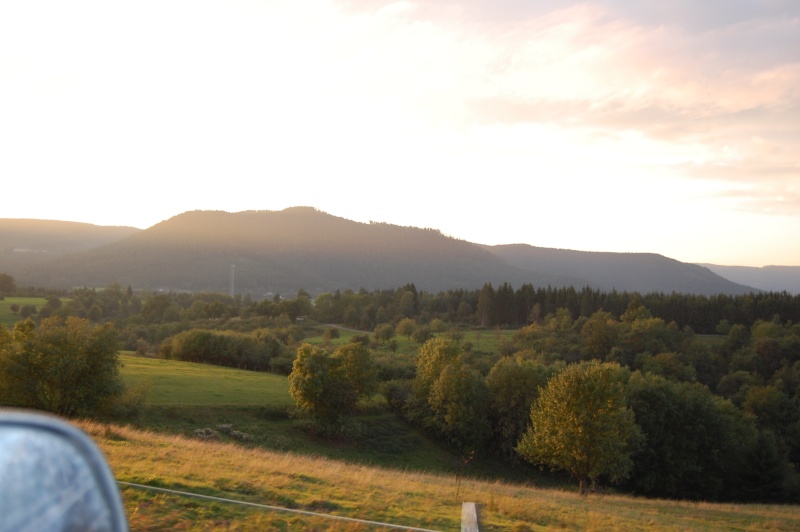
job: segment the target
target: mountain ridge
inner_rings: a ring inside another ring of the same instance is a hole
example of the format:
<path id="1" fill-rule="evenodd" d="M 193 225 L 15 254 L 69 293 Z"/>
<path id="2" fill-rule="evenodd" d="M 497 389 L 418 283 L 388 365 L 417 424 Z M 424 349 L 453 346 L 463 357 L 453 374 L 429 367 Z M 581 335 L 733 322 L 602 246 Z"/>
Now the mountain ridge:
<path id="1" fill-rule="evenodd" d="M 780 292 L 784 291 L 794 294 L 800 294 L 800 266 L 783 266 L 771 265 L 760 267 L 736 266 L 730 266 L 711 264 L 700 264 L 700 265 L 725 278 L 737 283 L 744 284 L 766 291 Z"/>
<path id="2" fill-rule="evenodd" d="M 549 272 L 558 271 L 567 275 L 584 278 L 594 278 L 593 286 L 605 291 L 664 292 L 680 291 L 710 295 L 716 293 L 745 293 L 753 291 L 752 287 L 741 285 L 734 287 L 728 284 L 729 280 L 699 265 L 684 263 L 656 253 L 638 252 L 617 253 L 611 252 L 590 252 L 538 247 L 524 244 L 490 246 L 493 252 L 504 259 L 509 264 L 521 268 Z M 677 285 L 682 290 L 674 290 Z"/>
<path id="3" fill-rule="evenodd" d="M 9 220 L 0 219 L 0 271 L 5 269 L 18 280 L 18 284 L 51 287 L 92 286 L 101 287 L 115 282 L 144 289 L 228 291 L 231 265 L 235 265 L 235 291 L 259 297 L 269 292 L 288 294 L 302 288 L 314 293 L 344 289 L 388 289 L 412 282 L 421 290 L 478 289 L 485 283 L 544 286 L 585 286 L 608 291 L 715 293 L 740 294 L 758 290 L 729 281 L 708 269 L 652 253 L 589 252 L 536 247 L 525 244 L 486 246 L 447 236 L 436 230 L 373 222 L 363 223 L 338 217 L 310 207 L 294 207 L 278 211 L 186 211 L 146 229 L 122 228 L 112 232 L 103 226 L 69 225 L 79 233 L 85 229 L 95 239 L 74 237 L 56 253 L 42 253 L 24 264 L 8 260 L 8 247 L 2 248 L 2 235 L 9 235 Z"/>

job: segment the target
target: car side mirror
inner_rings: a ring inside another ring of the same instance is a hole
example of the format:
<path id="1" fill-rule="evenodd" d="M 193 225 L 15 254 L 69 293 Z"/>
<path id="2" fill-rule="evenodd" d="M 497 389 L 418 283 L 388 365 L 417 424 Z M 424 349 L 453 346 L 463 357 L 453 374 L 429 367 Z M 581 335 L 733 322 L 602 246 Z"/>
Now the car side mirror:
<path id="1" fill-rule="evenodd" d="M 128 527 L 121 498 L 116 482 L 104 457 L 92 440 L 81 430 L 55 417 L 26 411 L 0 410 L 0 526 L 1 531 L 93 530 L 126 531 Z"/>

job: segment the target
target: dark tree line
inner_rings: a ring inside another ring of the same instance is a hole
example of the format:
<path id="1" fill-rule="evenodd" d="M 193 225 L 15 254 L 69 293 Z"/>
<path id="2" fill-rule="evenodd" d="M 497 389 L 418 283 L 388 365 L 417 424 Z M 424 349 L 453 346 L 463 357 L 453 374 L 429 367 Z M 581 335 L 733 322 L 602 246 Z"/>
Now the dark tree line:
<path id="1" fill-rule="evenodd" d="M 396 323 L 403 318 L 409 317 L 425 323 L 433 319 L 441 319 L 449 323 L 473 326 L 518 328 L 538 321 L 560 309 L 566 309 L 573 319 L 589 316 L 602 309 L 618 319 L 633 302 L 643 305 L 654 316 L 668 322 L 675 322 L 679 328 L 689 327 L 699 334 L 714 334 L 721 321 L 750 327 L 758 320 L 771 320 L 777 314 L 782 321 L 800 322 L 800 295 L 792 295 L 785 292 L 769 292 L 740 295 L 719 295 L 711 296 L 671 293 L 643 294 L 617 291 L 605 292 L 587 287 L 578 290 L 574 288 L 535 287 L 530 284 L 524 284 L 516 289 L 506 282 L 496 288 L 487 283 L 479 290 L 449 290 L 436 293 L 418 291 L 412 282 L 397 289 L 369 292 L 365 290 L 355 291 L 349 290 L 323 294 L 315 298 L 313 315 L 322 322 L 340 323 L 370 331 L 380 323 Z"/>
<path id="2" fill-rule="evenodd" d="M 284 351 L 281 344 L 269 330 L 262 329 L 249 333 L 200 329 L 191 329 L 177 334 L 164 342 L 160 352 L 169 358 L 185 361 L 203 363 L 256 371 L 278 371 L 286 368 L 280 365 Z"/>
<path id="3" fill-rule="evenodd" d="M 435 293 L 418 290 L 412 282 L 395 289 L 377 290 L 347 290 L 321 294 L 312 299 L 305 289 L 290 297 L 273 296 L 267 299 L 254 300 L 248 295 L 230 295 L 213 292 L 135 292 L 118 284 L 112 284 L 102 289 L 80 288 L 64 293 L 38 293 L 35 289 L 17 290 L 18 294 L 47 296 L 47 303 L 38 310 L 42 319 L 52 315 L 82 317 L 98 323 L 113 321 L 121 330 L 127 325 L 152 325 L 184 321 L 286 316 L 291 321 L 302 316 L 310 316 L 323 323 L 336 323 L 368 331 L 383 323 L 395 325 L 404 318 L 410 318 L 423 325 L 437 319 L 453 326 L 518 328 L 537 322 L 561 309 L 566 309 L 573 320 L 590 316 L 603 309 L 617 319 L 634 303 L 645 306 L 653 316 L 700 334 L 716 334 L 720 326 L 739 324 L 749 328 L 759 320 L 770 321 L 777 315 L 782 322 L 800 322 L 800 296 L 781 292 L 765 292 L 742 295 L 644 294 L 569 287 L 536 287 L 528 283 L 516 288 L 505 282 L 496 287 L 488 283 L 480 289 L 455 289 Z M 6 289 L 14 286 L 11 278 Z"/>

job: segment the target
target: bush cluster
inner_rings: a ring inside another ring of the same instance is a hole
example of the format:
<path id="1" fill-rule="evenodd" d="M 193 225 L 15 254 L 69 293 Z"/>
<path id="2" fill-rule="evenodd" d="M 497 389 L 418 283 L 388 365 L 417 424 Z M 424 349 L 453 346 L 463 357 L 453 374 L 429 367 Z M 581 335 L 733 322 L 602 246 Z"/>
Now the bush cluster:
<path id="1" fill-rule="evenodd" d="M 179 333 L 164 343 L 163 349 L 168 353 L 170 357 L 178 360 L 205 363 L 248 370 L 265 371 L 270 370 L 272 357 L 279 357 L 282 353 L 281 344 L 272 336 L 263 332 L 247 333 L 240 333 L 229 331 L 216 331 L 200 329 L 193 329 Z"/>

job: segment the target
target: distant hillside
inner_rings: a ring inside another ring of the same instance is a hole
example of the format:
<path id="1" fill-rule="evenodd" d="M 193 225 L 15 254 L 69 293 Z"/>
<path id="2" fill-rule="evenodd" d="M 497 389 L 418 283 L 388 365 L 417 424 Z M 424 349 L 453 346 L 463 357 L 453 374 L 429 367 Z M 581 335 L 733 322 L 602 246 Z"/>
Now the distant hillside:
<path id="1" fill-rule="evenodd" d="M 703 294 L 739 294 L 753 292 L 753 288 L 732 282 L 701 266 L 683 263 L 657 254 L 647 253 L 628 253 L 588 252 L 536 247 L 522 244 L 485 247 L 510 265 L 524 270 L 534 270 L 543 275 L 554 273 L 586 279 L 591 286 L 607 291 L 661 292 L 667 293 L 676 292 Z"/>
<path id="2" fill-rule="evenodd" d="M 101 286 L 113 282 L 149 289 L 228 291 L 231 265 L 235 265 L 235 284 L 237 292 L 250 293 L 257 297 L 269 292 L 288 294 L 302 287 L 314 293 L 339 289 L 370 289 L 393 288 L 412 281 L 421 289 L 434 290 L 481 287 L 484 282 L 525 282 L 570 284 L 573 280 L 563 276 L 546 278 L 508 266 L 499 258 L 477 245 L 445 236 L 436 230 L 354 222 L 309 208 L 298 207 L 279 211 L 253 211 L 234 213 L 215 211 L 196 211 L 184 213 L 121 240 L 81 252 L 29 271 L 23 284 Z"/>
<path id="3" fill-rule="evenodd" d="M 42 262 L 50 262 L 53 258 L 90 249 L 125 238 L 142 230 L 131 227 L 103 226 L 75 222 L 28 219 L 0 219 L 0 271 L 12 273 L 17 278 L 24 277 L 29 267 Z"/>
<path id="4" fill-rule="evenodd" d="M 780 292 L 784 291 L 794 294 L 800 294 L 800 266 L 768 266 L 762 267 L 724 266 L 709 264 L 701 264 L 705 267 L 721 276 L 735 282 L 748 285 L 762 290 Z"/>
<path id="5" fill-rule="evenodd" d="M 231 265 L 235 265 L 235 290 L 258 298 L 270 292 L 287 295 L 303 288 L 314 294 L 326 291 L 364 288 L 371 290 L 398 287 L 411 281 L 421 290 L 475 289 L 487 282 L 497 285 L 506 281 L 517 287 L 526 282 L 538 286 L 571 286 L 646 292 L 741 293 L 753 290 L 722 279 L 707 269 L 652 254 L 595 253 L 537 248 L 528 245 L 484 246 L 445 236 L 436 230 L 405 227 L 382 223 L 358 223 L 303 206 L 279 211 L 252 211 L 233 213 L 218 211 L 195 211 L 183 213 L 143 231 L 130 228 L 105 228 L 109 232 L 91 237 L 88 227 L 81 238 L 59 240 L 57 230 L 66 235 L 64 227 L 53 226 L 49 250 L 62 241 L 59 253 L 30 253 L 38 258 L 20 267 L 4 268 L 22 285 L 54 287 L 89 286 L 101 287 L 114 282 L 143 289 L 228 291 L 230 282 Z M 14 245 L 29 247 L 47 240 L 43 235 L 16 238 Z"/>

